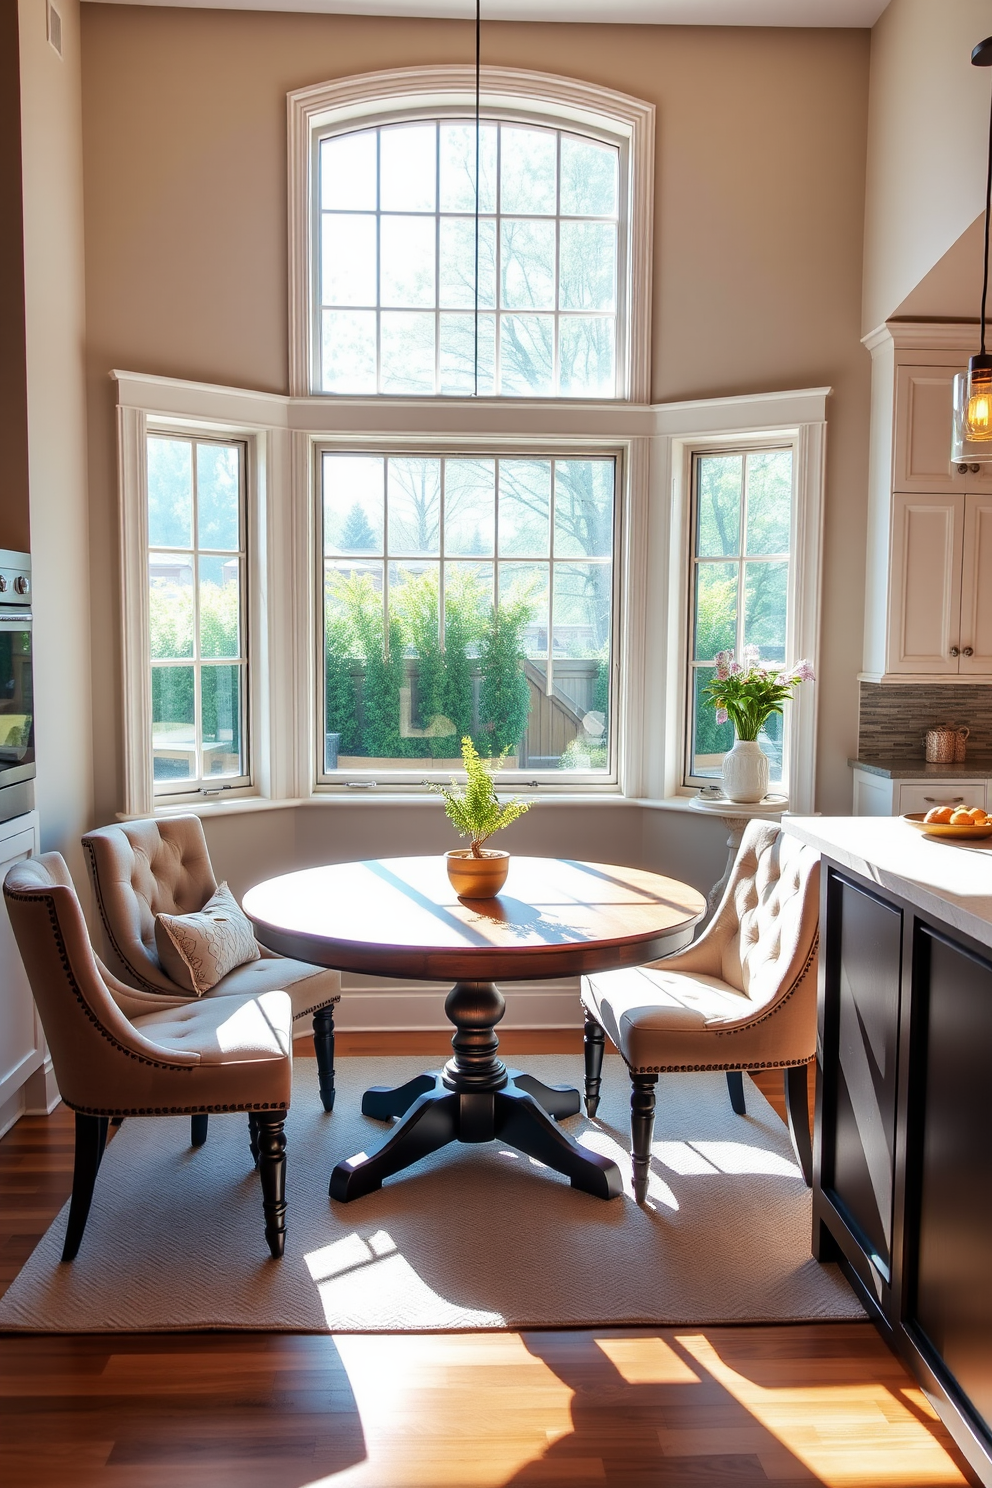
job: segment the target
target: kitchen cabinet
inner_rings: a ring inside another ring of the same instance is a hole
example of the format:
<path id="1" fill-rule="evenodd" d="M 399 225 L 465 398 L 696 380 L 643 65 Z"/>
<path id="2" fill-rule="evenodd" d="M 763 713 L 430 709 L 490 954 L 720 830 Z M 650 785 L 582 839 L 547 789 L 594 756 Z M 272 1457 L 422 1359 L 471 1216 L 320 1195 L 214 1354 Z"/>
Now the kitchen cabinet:
<path id="1" fill-rule="evenodd" d="M 992 1147 L 988 1140 L 988 1085 L 992 1054 L 992 856 L 980 843 L 965 851 L 958 845 L 926 841 L 899 822 L 789 817 L 782 826 L 821 851 L 821 924 L 813 1194 L 813 1251 L 819 1261 L 837 1261 L 887 1341 L 912 1369 L 983 1485 L 992 1488 Z"/>
<path id="2" fill-rule="evenodd" d="M 886 669 L 891 673 L 960 675 L 992 673 L 992 491 L 985 493 L 924 494 L 894 493 L 892 504 L 891 547 L 891 589 Z"/>
<path id="3" fill-rule="evenodd" d="M 873 357 L 865 640 L 863 681 L 947 681 L 969 676 L 992 678 L 992 501 L 992 466 L 973 463 L 963 469 L 950 461 L 953 377 L 965 367 L 974 342 L 974 328 L 960 325 L 900 325 L 893 323 L 865 338 Z"/>
<path id="4" fill-rule="evenodd" d="M 895 816 L 913 813 L 924 813 L 935 806 L 956 805 L 978 806 L 988 810 L 988 779 L 978 776 L 969 779 L 955 778 L 947 780 L 921 779 L 893 779 L 855 766 L 853 814 L 857 816 Z"/>

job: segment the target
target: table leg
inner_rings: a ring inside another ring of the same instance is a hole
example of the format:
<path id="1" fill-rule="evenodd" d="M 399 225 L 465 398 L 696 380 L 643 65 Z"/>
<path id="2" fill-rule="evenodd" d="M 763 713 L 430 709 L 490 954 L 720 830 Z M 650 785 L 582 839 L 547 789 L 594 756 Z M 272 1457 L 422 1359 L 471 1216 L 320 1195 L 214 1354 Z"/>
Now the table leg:
<path id="1" fill-rule="evenodd" d="M 421 1075 L 394 1090 L 378 1086 L 364 1093 L 362 1113 L 381 1119 L 400 1117 L 399 1123 L 378 1152 L 368 1157 L 364 1152 L 336 1165 L 330 1178 L 330 1197 L 346 1203 L 380 1188 L 384 1179 L 453 1141 L 480 1143 L 498 1137 L 569 1177 L 573 1186 L 607 1200 L 622 1193 L 622 1182 L 617 1164 L 578 1145 L 557 1127 L 555 1119 L 579 1113 L 579 1092 L 566 1086 L 550 1086 L 522 1072 L 507 1070 L 498 1056 L 498 1039 L 494 1029 L 505 1011 L 504 998 L 492 982 L 468 981 L 456 983 L 444 1004 L 447 1017 L 456 1026 L 452 1041 L 453 1055 L 441 1072 Z"/>

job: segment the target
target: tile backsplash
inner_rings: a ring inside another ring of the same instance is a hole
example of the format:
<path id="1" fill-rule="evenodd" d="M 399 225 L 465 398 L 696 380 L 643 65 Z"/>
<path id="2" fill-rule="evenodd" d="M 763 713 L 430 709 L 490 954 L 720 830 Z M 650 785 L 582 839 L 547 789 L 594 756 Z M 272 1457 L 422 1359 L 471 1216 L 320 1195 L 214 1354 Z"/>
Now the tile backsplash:
<path id="1" fill-rule="evenodd" d="M 968 754 L 992 755 L 992 686 L 966 683 L 933 685 L 917 684 L 896 685 L 861 682 L 860 687 L 859 758 L 925 758 L 924 735 L 927 729 L 937 724 L 967 725 L 971 731 L 967 742 Z"/>

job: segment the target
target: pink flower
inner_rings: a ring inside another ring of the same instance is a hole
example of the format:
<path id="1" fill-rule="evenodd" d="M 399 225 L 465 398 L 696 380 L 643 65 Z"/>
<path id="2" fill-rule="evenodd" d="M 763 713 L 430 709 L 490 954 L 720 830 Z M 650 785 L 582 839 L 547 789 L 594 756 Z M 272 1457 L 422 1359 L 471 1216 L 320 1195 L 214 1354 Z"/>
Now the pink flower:
<path id="1" fill-rule="evenodd" d="M 743 672 L 743 668 L 739 662 L 735 661 L 730 665 L 730 675 L 738 675 Z"/>
<path id="2" fill-rule="evenodd" d="M 728 720 L 729 716 L 727 710 L 719 706 L 716 710 L 716 721 L 717 725 L 724 725 Z"/>
<path id="3" fill-rule="evenodd" d="M 811 681 L 815 680 L 814 672 L 811 664 L 809 660 L 804 658 L 797 663 L 795 669 L 795 676 L 798 681 Z"/>

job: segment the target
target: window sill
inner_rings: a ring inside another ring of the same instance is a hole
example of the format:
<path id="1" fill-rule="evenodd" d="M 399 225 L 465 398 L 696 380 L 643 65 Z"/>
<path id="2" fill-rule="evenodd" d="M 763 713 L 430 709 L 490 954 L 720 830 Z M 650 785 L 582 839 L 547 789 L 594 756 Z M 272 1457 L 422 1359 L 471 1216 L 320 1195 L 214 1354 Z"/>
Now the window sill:
<path id="1" fill-rule="evenodd" d="M 157 818 L 192 814 L 203 818 L 222 817 L 259 812 L 304 808 L 330 809 L 364 807 L 419 807 L 439 809 L 436 796 L 425 793 L 412 794 L 355 792 L 346 796 L 315 795 L 301 798 L 272 799 L 256 797 L 222 801 L 193 801 L 171 805 L 156 805 L 152 814 Z M 624 807 L 652 804 L 617 794 L 584 794 L 552 795 L 533 797 L 543 807 L 607 806 Z M 140 819 L 131 814 L 118 812 L 116 819 L 123 822 Z"/>

